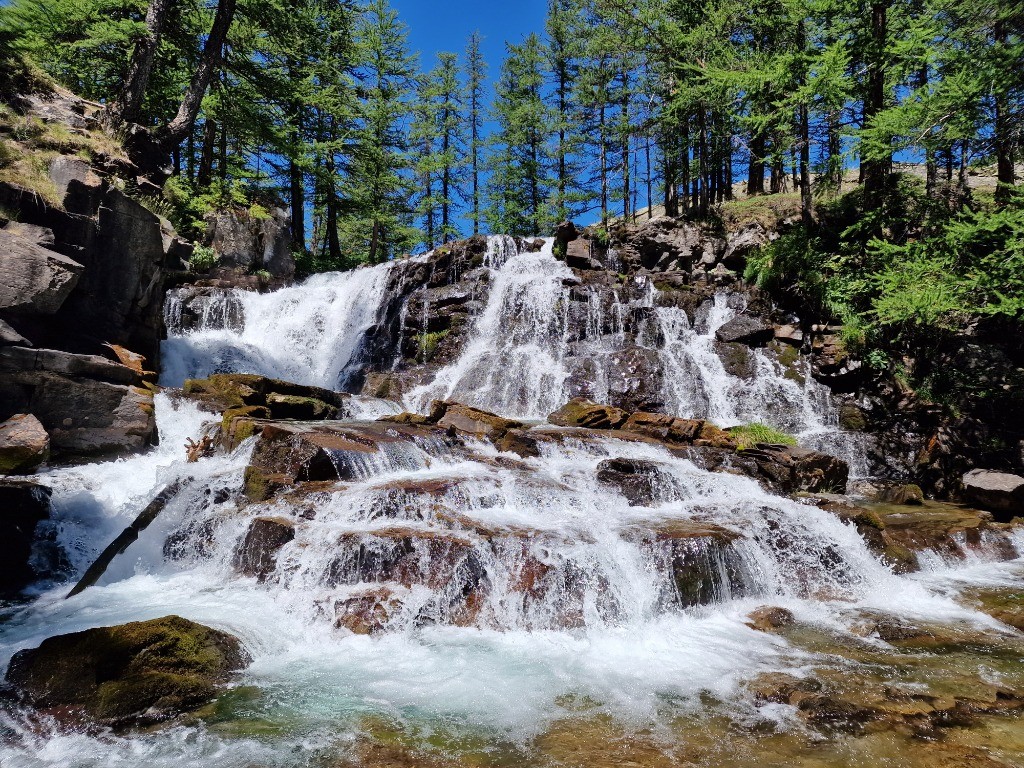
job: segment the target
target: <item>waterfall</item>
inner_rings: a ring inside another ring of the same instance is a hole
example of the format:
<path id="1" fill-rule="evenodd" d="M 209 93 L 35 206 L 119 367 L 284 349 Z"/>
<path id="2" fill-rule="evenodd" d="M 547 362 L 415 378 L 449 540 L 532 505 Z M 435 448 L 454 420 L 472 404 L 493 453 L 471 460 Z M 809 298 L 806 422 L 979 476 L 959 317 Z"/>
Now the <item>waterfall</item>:
<path id="1" fill-rule="evenodd" d="M 661 306 L 656 286 L 646 276 L 602 290 L 581 282 L 546 242 L 540 252 L 521 252 L 512 238 L 491 238 L 481 263 L 488 288 L 456 354 L 397 402 L 356 396 L 335 435 L 381 434 L 380 450 L 356 457 L 344 482 L 310 482 L 254 504 L 241 495 L 256 437 L 229 452 L 186 463 L 184 443 L 216 425 L 218 418 L 167 392 L 155 397 L 161 444 L 150 453 L 95 465 L 51 469 L 40 478 L 54 489 L 54 517 L 41 548 L 64 553 L 30 604 L 7 607 L 0 616 L 0 664 L 52 634 L 179 613 L 240 637 L 255 662 L 209 712 L 171 727 L 133 735 L 61 730 L 14 707 L 0 707 L 0 764 L 30 768 L 200 764 L 214 768 L 332 766 L 373 724 L 398 722 L 410 732 L 448 744 L 483 744 L 509 764 L 525 764 L 500 752 L 519 755 L 558 723 L 579 712 L 625 724 L 633 732 L 670 732 L 688 717 L 730 718 L 799 731 L 795 706 L 754 704 L 744 685 L 761 672 L 801 673 L 829 657 L 748 625 L 752 608 L 781 605 L 806 626 L 853 639 L 861 611 L 878 610 L 931 621 L 984 622 L 978 613 L 954 601 L 957 584 L 1014 584 L 1020 566 L 980 555 L 957 561 L 929 552 L 918 576 L 898 576 L 875 556 L 853 525 L 811 504 L 774 495 L 745 475 L 707 470 L 682 452 L 609 434 L 545 428 L 537 455 L 522 458 L 480 440 L 438 432 L 404 439 L 395 425 L 372 421 L 405 408 L 424 412 L 434 399 L 453 399 L 513 417 L 542 420 L 575 393 L 582 364 L 594 400 L 605 398 L 623 384 L 617 356 L 629 353 L 654 362 L 658 378 L 645 384 L 667 413 L 730 425 L 760 420 L 794 433 L 805 443 L 857 454 L 857 441 L 841 433 L 829 391 L 765 350 L 751 350 L 747 377 L 728 372 L 714 333 L 744 309 L 741 297 L 722 291 L 691 317 L 680 308 Z M 162 380 L 166 387 L 224 370 L 259 374 L 344 390 L 366 364 L 366 337 L 390 316 L 396 329 L 413 320 L 393 304 L 420 286 L 403 285 L 403 270 L 421 259 L 326 275 L 264 296 L 235 290 L 170 296 Z M 65 601 L 67 586 L 162 487 L 177 481 L 183 488 L 151 527 L 116 560 L 97 586 Z M 295 532 L 260 573 L 245 571 L 239 558 L 256 521 L 285 521 Z"/>

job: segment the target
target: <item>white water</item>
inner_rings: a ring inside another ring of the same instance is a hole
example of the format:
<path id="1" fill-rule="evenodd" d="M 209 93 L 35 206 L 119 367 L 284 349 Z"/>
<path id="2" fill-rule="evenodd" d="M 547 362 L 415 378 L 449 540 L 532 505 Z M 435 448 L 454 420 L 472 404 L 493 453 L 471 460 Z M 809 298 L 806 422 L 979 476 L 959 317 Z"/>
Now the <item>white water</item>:
<path id="1" fill-rule="evenodd" d="M 209 416 L 162 395 L 156 399 L 161 446 L 143 457 L 51 472 L 43 480 L 54 487 L 57 535 L 78 574 L 166 483 L 192 478 L 154 525 L 116 561 L 99 585 L 66 602 L 67 585 L 45 589 L 30 606 L 8 609 L 0 636 L 0 662 L 56 633 L 176 613 L 236 633 L 255 660 L 223 705 L 231 716 L 135 736 L 85 735 L 32 724 L 18 710 L 0 714 L 0 764 L 3 768 L 203 765 L 209 768 L 321 766 L 320 758 L 343 752 L 367 716 L 383 716 L 430 730 L 522 745 L 572 709 L 571 700 L 588 699 L 623 722 L 648 727 L 703 708 L 709 694 L 738 716 L 754 707 L 740 685 L 764 670 L 802 669 L 812 659 L 780 638 L 745 626 L 750 609 L 766 604 L 787 606 L 802 620 L 847 632 L 860 607 L 927 619 L 993 623 L 955 603 L 956 583 L 1012 583 L 1021 576 L 1020 563 L 994 563 L 981 556 L 958 562 L 925 558 L 926 571 L 913 578 L 895 576 L 871 555 L 853 528 L 817 508 L 770 495 L 748 478 L 704 471 L 656 446 L 603 439 L 547 445 L 541 457 L 523 461 L 482 444 L 460 447 L 432 439 L 382 456 L 360 480 L 295 502 L 242 506 L 235 501 L 251 447 L 186 465 L 183 442 L 200 434 Z M 520 256 L 495 248 L 489 258 L 494 277 L 490 299 L 462 356 L 413 399 L 449 396 L 521 415 L 545 415 L 564 397 L 567 321 L 559 313 L 566 270 L 547 253 Z M 270 297 L 244 297 L 246 327 L 239 332 L 209 330 L 168 340 L 165 380 L 239 367 L 322 385 L 340 381 L 375 313 L 387 267 L 324 278 Z M 828 430 L 833 417 L 819 390 L 783 378 L 768 358 L 758 359 L 758 384 L 735 383 L 710 354 L 714 330 L 734 312 L 721 297 L 694 325 L 671 309 L 653 313 L 666 341 L 659 353 L 678 372 L 670 395 L 680 414 L 773 422 L 808 435 Z M 412 532 L 420 582 L 388 584 L 399 600 L 384 634 L 371 638 L 334 628 L 335 605 L 367 587 L 352 568 L 353 554 L 388 553 L 382 533 L 397 526 Z M 231 559 L 252 518 L 268 513 L 296 518 L 298 536 L 279 553 L 276 570 L 264 584 L 235 574 Z M 678 550 L 714 577 L 703 605 L 685 606 L 671 576 L 673 555 L 653 533 L 676 524 L 718 525 L 737 537 L 721 548 L 695 538 Z M 659 474 L 651 504 L 637 507 L 597 479 L 598 463 L 611 457 L 657 462 Z M 454 626 L 467 567 L 486 588 L 469 626 Z M 431 532 L 464 542 L 454 560 L 422 543 Z M 370 418 L 392 408 L 368 399 L 361 406 Z M 430 572 L 448 574 L 449 582 L 428 586 Z M 535 588 L 524 591 L 523 577 L 535 568 Z"/>

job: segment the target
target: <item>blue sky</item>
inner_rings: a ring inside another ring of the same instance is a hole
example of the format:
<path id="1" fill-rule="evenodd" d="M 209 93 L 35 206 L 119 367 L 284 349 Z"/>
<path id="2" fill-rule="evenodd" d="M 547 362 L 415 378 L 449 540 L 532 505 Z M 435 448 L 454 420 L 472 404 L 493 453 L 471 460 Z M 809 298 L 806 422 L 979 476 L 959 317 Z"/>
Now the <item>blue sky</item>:
<path id="1" fill-rule="evenodd" d="M 446 51 L 456 52 L 463 57 L 468 37 L 474 31 L 478 31 L 484 36 L 483 51 L 489 67 L 488 77 L 492 86 L 504 57 L 506 41 L 516 43 L 532 32 L 542 33 L 546 11 L 546 0 L 515 0 L 500 2 L 492 0 L 443 0 L 439 3 L 428 0 L 391 0 L 391 4 L 398 12 L 402 21 L 409 27 L 409 39 L 411 50 L 421 53 L 421 68 L 428 72 L 436 63 L 436 53 Z"/>

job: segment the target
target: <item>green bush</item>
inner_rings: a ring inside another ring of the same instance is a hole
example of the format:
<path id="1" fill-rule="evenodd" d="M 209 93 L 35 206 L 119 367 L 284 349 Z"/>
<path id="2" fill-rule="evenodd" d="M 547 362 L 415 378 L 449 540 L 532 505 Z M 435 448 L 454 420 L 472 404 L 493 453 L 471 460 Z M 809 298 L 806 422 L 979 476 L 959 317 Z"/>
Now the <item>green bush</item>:
<path id="1" fill-rule="evenodd" d="M 793 446 L 797 444 L 796 438 L 772 427 L 761 423 L 752 423 L 731 428 L 727 431 L 737 440 L 737 450 L 746 450 L 752 448 L 758 444 L 786 445 Z"/>
<path id="2" fill-rule="evenodd" d="M 208 272 L 218 265 L 219 261 L 219 255 L 210 247 L 197 244 L 189 261 L 189 270 L 194 273 L 203 273 Z"/>

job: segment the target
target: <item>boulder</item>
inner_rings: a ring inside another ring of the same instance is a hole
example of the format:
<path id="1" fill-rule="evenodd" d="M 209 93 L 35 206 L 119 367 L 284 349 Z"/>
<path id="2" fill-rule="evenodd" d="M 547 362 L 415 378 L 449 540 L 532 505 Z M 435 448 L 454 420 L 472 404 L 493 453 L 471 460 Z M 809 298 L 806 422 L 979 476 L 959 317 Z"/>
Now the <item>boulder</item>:
<path id="1" fill-rule="evenodd" d="M 796 621 L 791 611 L 785 608 L 774 606 L 763 606 L 754 610 L 748 615 L 749 621 L 748 626 L 759 631 L 769 632 L 789 626 Z"/>
<path id="2" fill-rule="evenodd" d="M 206 379 L 185 381 L 182 392 L 187 396 L 200 402 L 210 409 L 220 412 L 250 406 L 258 406 L 266 408 L 270 418 L 281 419 L 333 419 L 342 413 L 346 395 L 318 387 L 302 385 L 253 374 L 216 374 Z"/>
<path id="3" fill-rule="evenodd" d="M 72 714 L 113 727 L 154 724 L 207 704 L 232 675 L 251 661 L 236 637 L 177 616 L 169 616 L 160 619 L 99 628 L 48 638 L 38 648 L 19 651 L 12 659 L 6 678 L 24 700 L 36 708 L 59 711 L 65 716 Z"/>
<path id="4" fill-rule="evenodd" d="M 600 430 L 617 429 L 621 427 L 630 416 L 626 411 L 612 406 L 596 404 L 584 398 L 575 398 L 548 416 L 548 422 L 556 426 L 573 427 L 581 427 Z"/>
<path id="5" fill-rule="evenodd" d="M 49 518 L 51 489 L 36 483 L 0 478 L 0 594 L 11 595 L 26 587 L 36 578 L 29 563 L 37 524 Z"/>
<path id="6" fill-rule="evenodd" d="M 993 513 L 997 520 L 1008 521 L 1016 516 L 1024 515 L 1024 478 L 1018 475 L 982 469 L 975 469 L 968 472 L 963 476 L 964 496 L 967 501 Z"/>
<path id="7" fill-rule="evenodd" d="M 261 582 L 266 580 L 276 569 L 278 551 L 295 538 L 295 526 L 293 521 L 280 517 L 260 517 L 252 521 L 242 542 L 234 556 L 234 568 L 244 575 L 256 577 Z"/>
<path id="8" fill-rule="evenodd" d="M 715 333 L 716 339 L 721 342 L 730 343 L 740 343 L 754 347 L 763 346 L 772 341 L 775 336 L 774 326 L 760 319 L 745 315 L 739 315 L 722 325 Z"/>
<path id="9" fill-rule="evenodd" d="M 456 402 L 434 401 L 431 407 L 430 421 L 440 427 L 453 429 L 460 432 L 494 440 L 499 438 L 510 429 L 517 429 L 524 426 L 522 422 L 506 419 L 495 414 Z"/>
<path id="10" fill-rule="evenodd" d="M 34 349 L 13 346 L 0 349 L 0 373 L 8 373 L 45 372 L 69 376 L 83 377 L 116 384 L 135 385 L 142 383 L 141 363 L 137 369 L 99 356 L 78 354 L 58 350 L 44 349 Z"/>
<path id="11" fill-rule="evenodd" d="M 610 354 L 608 361 L 608 396 L 612 404 L 627 411 L 658 410 L 664 406 L 664 372 L 662 368 L 660 356 L 656 350 L 637 346 L 630 346 Z"/>
<path id="12" fill-rule="evenodd" d="M 6 228 L 0 231 L 0 271 L 5 277 L 0 283 L 0 310 L 34 314 L 53 314 L 58 311 L 77 284 L 84 270 L 83 265 L 71 259 L 11 233 Z"/>
<path id="13" fill-rule="evenodd" d="M 272 392 L 267 396 L 266 405 L 271 417 L 277 419 L 318 420 L 327 420 L 337 418 L 339 411 L 338 407 L 313 397 L 294 395 L 288 395 Z"/>
<path id="14" fill-rule="evenodd" d="M 924 497 L 923 492 L 919 486 L 912 484 L 891 486 L 882 490 L 877 497 L 879 501 L 885 503 L 899 505 L 922 505 L 924 501 Z"/>
<path id="15" fill-rule="evenodd" d="M 49 457 L 49 437 L 39 420 L 31 414 L 19 414 L 0 424 L 0 474 L 26 474 L 31 472 Z"/>

